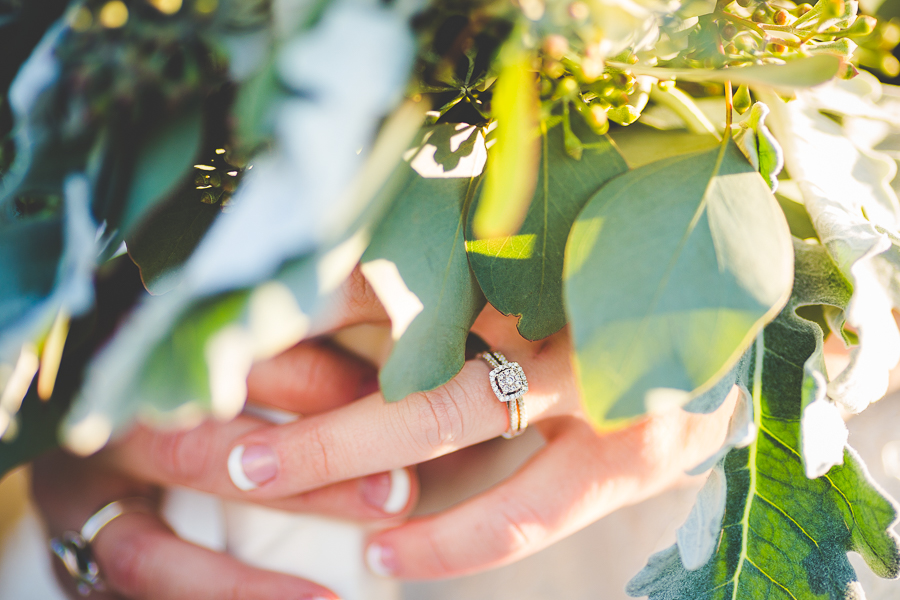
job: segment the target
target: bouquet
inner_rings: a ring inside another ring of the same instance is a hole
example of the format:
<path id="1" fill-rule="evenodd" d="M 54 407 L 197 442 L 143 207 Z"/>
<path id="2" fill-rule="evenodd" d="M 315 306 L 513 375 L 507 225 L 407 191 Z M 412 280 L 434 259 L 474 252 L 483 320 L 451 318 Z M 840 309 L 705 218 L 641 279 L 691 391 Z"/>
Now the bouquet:
<path id="1" fill-rule="evenodd" d="M 900 574 L 896 506 L 874 483 L 848 443 L 843 418 L 885 395 L 888 373 L 900 359 L 900 336 L 891 311 L 900 307 L 900 208 L 896 188 L 900 91 L 878 81 L 900 73 L 893 51 L 900 38 L 890 5 L 841 0 L 796 5 L 788 0 L 392 0 L 0 0 L 0 137 L 0 473 L 58 444 L 90 455 L 135 420 L 189 426 L 210 415 L 227 420 L 242 411 L 250 366 L 295 344 L 327 317 L 332 296 L 358 263 L 391 317 L 393 349 L 378 378 L 389 402 L 447 383 L 463 366 L 468 330 L 486 303 L 517 318 L 520 335 L 536 341 L 569 326 L 582 402 L 597 429 L 613 429 L 666 406 L 711 413 L 735 385 L 741 391 L 725 446 L 694 470 L 711 473 L 674 547 L 653 556 L 629 585 L 628 593 L 653 599 L 862 597 L 846 553 L 855 550 L 880 577 Z M 835 335 L 850 349 L 847 365 L 837 373 L 825 369 L 823 342 Z"/>

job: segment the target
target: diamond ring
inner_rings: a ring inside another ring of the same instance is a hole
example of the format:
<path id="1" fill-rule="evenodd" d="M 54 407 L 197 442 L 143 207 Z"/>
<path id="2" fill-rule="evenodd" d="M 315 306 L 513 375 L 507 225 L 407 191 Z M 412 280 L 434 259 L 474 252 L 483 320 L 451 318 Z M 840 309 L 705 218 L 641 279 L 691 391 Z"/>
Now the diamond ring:
<path id="1" fill-rule="evenodd" d="M 479 354 L 492 368 L 489 375 L 491 386 L 498 400 L 507 404 L 509 419 L 509 427 L 502 437 L 509 439 L 517 436 L 524 432 L 528 423 L 526 408 L 523 397 L 528 390 L 528 383 L 522 367 L 517 362 L 509 362 L 501 352 L 490 351 Z"/>

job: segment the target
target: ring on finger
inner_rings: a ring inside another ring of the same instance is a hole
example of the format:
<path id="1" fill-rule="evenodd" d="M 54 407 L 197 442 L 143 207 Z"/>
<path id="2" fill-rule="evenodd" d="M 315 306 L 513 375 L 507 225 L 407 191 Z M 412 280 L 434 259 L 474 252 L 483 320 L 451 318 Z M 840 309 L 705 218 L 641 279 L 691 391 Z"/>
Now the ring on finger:
<path id="1" fill-rule="evenodd" d="M 105 591 L 105 586 L 100 574 L 99 567 L 93 555 L 91 544 L 103 527 L 121 515 L 132 512 L 142 512 L 152 514 L 156 511 L 148 499 L 140 497 L 133 497 L 111 502 L 89 517 L 79 532 L 67 531 L 61 535 L 50 540 L 51 551 L 58 557 L 75 582 L 78 593 L 85 597 L 92 591 Z"/>
<path id="2" fill-rule="evenodd" d="M 507 431 L 502 434 L 504 438 L 509 439 L 522 434 L 528 425 L 528 420 L 524 397 L 528 390 L 528 383 L 522 367 L 518 363 L 508 361 L 502 353 L 494 351 L 486 351 L 478 355 L 493 368 L 489 374 L 491 386 L 499 401 L 506 403 L 508 412 L 509 424 Z"/>

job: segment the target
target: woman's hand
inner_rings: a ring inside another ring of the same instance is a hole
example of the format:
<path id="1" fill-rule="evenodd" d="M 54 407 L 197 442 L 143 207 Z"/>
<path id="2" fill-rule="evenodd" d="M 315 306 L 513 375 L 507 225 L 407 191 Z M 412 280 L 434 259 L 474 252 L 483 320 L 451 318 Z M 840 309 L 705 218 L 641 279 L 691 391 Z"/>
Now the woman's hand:
<path id="1" fill-rule="evenodd" d="M 233 438 L 253 430 L 272 427 L 270 422 L 246 414 L 229 423 L 208 422 L 191 432 L 162 432 L 139 428 L 96 456 L 81 460 L 58 450 L 33 464 L 33 493 L 51 536 L 81 529 L 88 517 L 108 502 L 134 496 L 159 498 L 162 485 L 182 484 L 230 497 L 244 496 L 212 462 Z M 334 594 L 319 585 L 293 577 L 249 567 L 233 558 L 193 545 L 178 538 L 156 515 L 126 514 L 105 525 L 91 546 L 111 593 L 91 597 L 173 600 L 232 599 L 239 600 L 336 598 Z M 347 403 L 377 388 L 374 367 L 320 340 L 300 344 L 269 361 L 253 366 L 247 387 L 254 406 L 313 415 Z M 307 493 L 263 503 L 279 508 L 337 516 L 364 521 L 396 519 L 407 513 L 414 504 L 418 489 L 414 473 L 400 469 L 343 482 Z M 72 578 L 54 557 L 53 564 L 60 583 L 73 599 L 78 598 Z M 363 317 L 356 309 L 357 295 L 340 312 L 344 323 L 351 323 Z M 365 315 L 366 320 L 378 319 L 378 307 Z"/>
<path id="2" fill-rule="evenodd" d="M 584 419 L 571 366 L 571 343 L 566 330 L 539 342 L 528 342 L 517 335 L 514 318 L 504 317 L 488 306 L 472 329 L 490 345 L 523 366 L 531 388 L 525 398 L 530 419 L 548 443 L 513 476 L 486 492 L 443 513 L 416 520 L 373 536 L 366 557 L 374 571 L 406 578 L 437 578 L 472 572 L 508 563 L 538 550 L 625 505 L 641 501 L 675 483 L 685 471 L 713 453 L 723 441 L 733 398 L 713 415 L 692 415 L 679 410 L 647 417 L 622 430 L 600 435 Z M 378 392 L 349 403 L 322 404 L 321 412 L 281 426 L 248 425 L 244 417 L 226 425 L 207 426 L 174 436 L 142 429 L 109 455 L 112 462 L 150 481 L 188 485 L 218 494 L 291 509 L 315 509 L 310 500 L 341 489 L 356 478 L 401 469 L 498 436 L 508 428 L 508 412 L 492 393 L 488 378 L 489 365 L 474 359 L 452 381 L 434 391 L 414 394 L 398 403 L 386 404 Z M 347 321 L 358 322 L 383 313 L 358 277 L 347 295 L 355 312 Z M 290 375 L 291 369 L 273 369 L 267 380 L 271 386 Z M 342 377 L 340 368 L 320 367 L 323 380 Z"/>
<path id="3" fill-rule="evenodd" d="M 91 593 L 90 598 L 99 600 L 127 598 L 137 600 L 270 600 L 278 598 L 291 598 L 299 600 L 316 600 L 337 599 L 335 594 L 317 584 L 294 577 L 250 567 L 229 556 L 211 551 L 179 539 L 158 516 L 142 513 L 126 513 L 110 522 L 99 531 L 91 546 L 107 591 Z M 160 491 L 154 487 L 106 470 L 93 459 L 79 459 L 61 452 L 56 452 L 35 461 L 33 471 L 33 495 L 51 536 L 58 536 L 67 531 L 79 531 L 87 519 L 101 507 L 112 501 L 137 496 L 157 500 Z M 53 568 L 61 585 L 72 600 L 80 598 L 72 578 L 57 559 L 53 558 Z"/>

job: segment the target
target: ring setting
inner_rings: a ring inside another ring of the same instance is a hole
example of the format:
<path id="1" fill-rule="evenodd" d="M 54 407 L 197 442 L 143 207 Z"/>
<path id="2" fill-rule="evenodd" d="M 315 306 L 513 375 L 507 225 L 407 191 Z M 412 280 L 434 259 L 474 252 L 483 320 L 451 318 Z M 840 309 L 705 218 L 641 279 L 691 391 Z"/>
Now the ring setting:
<path id="1" fill-rule="evenodd" d="M 523 369 L 518 363 L 508 361 L 502 353 L 494 351 L 482 352 L 479 356 L 486 361 L 492 368 L 489 374 L 490 384 L 499 401 L 506 402 L 509 416 L 509 427 L 502 437 L 509 439 L 517 436 L 524 432 L 527 425 L 527 414 L 523 397 L 528 391 L 528 382 Z"/>

